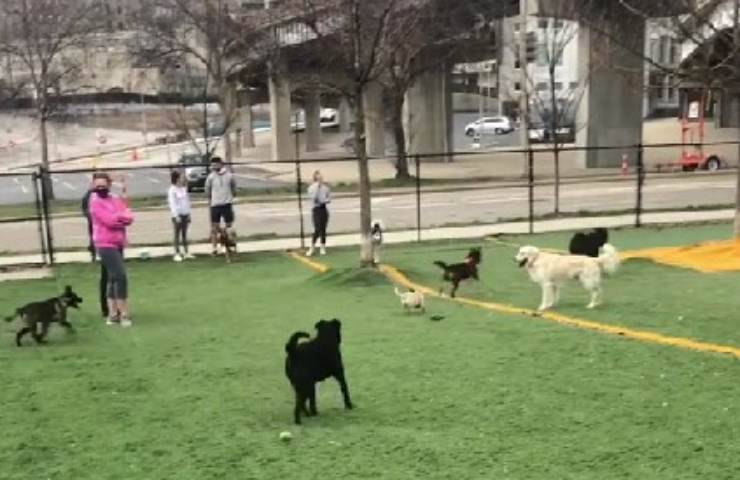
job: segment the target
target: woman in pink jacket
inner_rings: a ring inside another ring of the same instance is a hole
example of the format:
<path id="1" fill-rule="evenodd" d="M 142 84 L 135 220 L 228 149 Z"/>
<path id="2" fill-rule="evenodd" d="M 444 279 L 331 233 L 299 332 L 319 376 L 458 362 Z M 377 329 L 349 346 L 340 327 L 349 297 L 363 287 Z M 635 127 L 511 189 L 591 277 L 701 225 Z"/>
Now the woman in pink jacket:
<path id="1" fill-rule="evenodd" d="M 123 250 L 126 245 L 126 228 L 133 223 L 133 214 L 129 209 L 125 199 L 114 195 L 110 192 L 111 180 L 108 174 L 99 172 L 93 175 L 94 193 L 91 197 L 89 207 L 93 225 L 93 243 L 104 266 L 108 273 L 107 297 L 109 306 L 109 316 L 107 320 L 107 325 L 114 325 L 119 323 L 123 327 L 128 327 L 132 325 L 129 315 L 128 304 L 128 283 L 123 255 Z"/>

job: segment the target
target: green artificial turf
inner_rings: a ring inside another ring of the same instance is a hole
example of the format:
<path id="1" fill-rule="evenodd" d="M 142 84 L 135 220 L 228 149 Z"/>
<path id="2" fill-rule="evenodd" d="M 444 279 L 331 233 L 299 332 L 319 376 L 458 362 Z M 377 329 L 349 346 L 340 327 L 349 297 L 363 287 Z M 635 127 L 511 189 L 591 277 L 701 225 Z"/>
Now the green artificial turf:
<path id="1" fill-rule="evenodd" d="M 277 479 L 281 478 L 366 479 L 734 479 L 740 477 L 740 418 L 737 414 L 740 365 L 730 357 L 692 352 L 574 329 L 531 318 L 500 315 L 435 299 L 429 300 L 427 314 L 404 314 L 389 284 L 378 272 L 354 270 L 357 254 L 352 250 L 332 250 L 325 259 L 334 269 L 322 276 L 282 255 L 246 255 L 230 266 L 212 259 L 180 264 L 161 261 L 129 263 L 135 326 L 128 331 L 104 326 L 94 303 L 97 269 L 92 266 L 59 267 L 56 279 L 0 284 L 0 310 L 9 313 L 20 303 L 54 294 L 68 282 L 86 298 L 83 311 L 72 313 L 76 336 L 53 328 L 49 346 L 17 348 L 12 345 L 14 324 L 3 324 L 0 346 L 0 479 Z M 607 305 L 593 313 L 583 309 L 587 296 L 576 287 L 565 291 L 562 311 L 595 320 L 740 345 L 737 295 L 726 295 L 740 279 L 737 275 L 709 276 L 631 261 L 607 283 Z M 311 330 L 317 319 L 335 317 L 343 321 L 343 353 L 355 411 L 344 412 L 338 387 L 330 380 L 321 385 L 318 402 L 320 417 L 307 419 L 299 429 L 292 425 L 292 393 L 283 371 L 284 344 L 293 330 Z M 539 291 L 512 262 L 513 249 L 484 242 L 484 283 L 464 286 L 464 295 L 533 307 L 539 302 Z M 386 247 L 383 260 L 397 265 L 416 281 L 438 283 L 439 273 L 429 261 L 458 259 L 474 241 Z M 684 238 L 719 238 L 721 226 L 702 231 L 614 232 L 615 245 L 666 244 Z M 509 239 L 559 247 L 566 234 Z M 281 442 L 277 436 L 286 429 L 295 435 L 291 442 Z"/>

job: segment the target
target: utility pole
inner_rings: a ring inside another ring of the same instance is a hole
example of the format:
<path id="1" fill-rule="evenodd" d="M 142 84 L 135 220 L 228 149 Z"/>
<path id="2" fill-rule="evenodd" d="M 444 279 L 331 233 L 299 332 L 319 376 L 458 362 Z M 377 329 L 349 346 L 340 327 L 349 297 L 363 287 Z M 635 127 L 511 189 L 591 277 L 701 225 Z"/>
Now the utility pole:
<path id="1" fill-rule="evenodd" d="M 529 176 L 529 159 L 527 151 L 530 147 L 528 132 L 529 128 L 528 64 L 527 51 L 528 27 L 528 0 L 520 0 L 520 7 L 519 48 L 518 52 L 519 58 L 519 65 L 521 74 L 520 79 L 520 120 L 519 124 L 521 149 L 524 151 L 523 156 L 524 174 L 525 178 Z"/>

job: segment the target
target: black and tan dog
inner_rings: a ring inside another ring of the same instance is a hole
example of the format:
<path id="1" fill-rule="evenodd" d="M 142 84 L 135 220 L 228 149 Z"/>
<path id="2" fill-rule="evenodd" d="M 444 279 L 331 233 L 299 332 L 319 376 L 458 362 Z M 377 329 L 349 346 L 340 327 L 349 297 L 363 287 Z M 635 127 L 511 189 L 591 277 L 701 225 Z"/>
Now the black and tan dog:
<path id="1" fill-rule="evenodd" d="M 482 260 L 481 248 L 475 248 L 470 250 L 463 263 L 451 264 L 449 265 L 441 261 L 436 261 L 433 263 L 444 270 L 443 280 L 452 283 L 452 288 L 450 294 L 451 297 L 455 297 L 456 292 L 461 282 L 471 278 L 479 281 L 478 272 L 478 266 Z M 443 291 L 442 287 L 439 291 Z"/>
<path id="2" fill-rule="evenodd" d="M 334 319 L 330 321 L 320 320 L 315 326 L 317 332 L 316 337 L 309 341 L 298 343 L 302 338 L 311 338 L 307 332 L 297 332 L 292 335 L 285 347 L 287 354 L 285 368 L 286 374 L 295 392 L 294 422 L 300 425 L 302 413 L 308 416 L 317 416 L 316 397 L 316 383 L 331 377 L 335 378 L 340 386 L 346 410 L 353 408 L 346 380 L 340 348 L 341 340 L 341 321 Z M 309 409 L 305 406 L 309 402 Z"/>
<path id="3" fill-rule="evenodd" d="M 227 262 L 231 263 L 231 256 L 237 254 L 236 233 L 231 229 L 223 227 L 219 227 L 217 233 L 217 243 L 219 247 L 223 248 L 224 254 Z"/>
<path id="4" fill-rule="evenodd" d="M 67 320 L 67 308 L 79 308 L 79 304 L 83 303 L 83 299 L 74 292 L 70 286 L 66 286 L 63 293 L 59 296 L 42 301 L 29 303 L 17 309 L 15 314 L 5 319 L 8 323 L 18 318 L 23 322 L 23 327 L 16 333 L 16 346 L 22 346 L 21 340 L 24 336 L 30 333 L 38 345 L 46 342 L 45 338 L 48 333 L 49 327 L 51 323 L 58 323 L 66 328 L 69 332 L 73 332 L 74 328 Z"/>
<path id="5" fill-rule="evenodd" d="M 569 245 L 569 253 L 573 255 L 582 255 L 594 258 L 598 258 L 602 247 L 608 243 L 609 237 L 607 229 L 603 228 L 596 228 L 592 231 L 587 233 L 580 232 L 575 234 L 572 238 Z"/>

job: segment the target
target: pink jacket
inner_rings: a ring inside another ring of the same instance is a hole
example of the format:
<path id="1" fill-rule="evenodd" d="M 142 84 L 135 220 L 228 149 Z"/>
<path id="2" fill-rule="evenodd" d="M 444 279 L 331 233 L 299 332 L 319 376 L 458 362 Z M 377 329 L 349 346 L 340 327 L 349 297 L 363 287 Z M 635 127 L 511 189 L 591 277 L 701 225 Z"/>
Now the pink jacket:
<path id="1" fill-rule="evenodd" d="M 93 243 L 96 248 L 121 248 L 125 247 L 127 242 L 126 235 L 126 227 L 133 223 L 134 217 L 124 200 L 118 197 L 112 195 L 107 198 L 100 198 L 97 194 L 93 193 L 91 197 L 89 210 L 93 225 Z"/>

